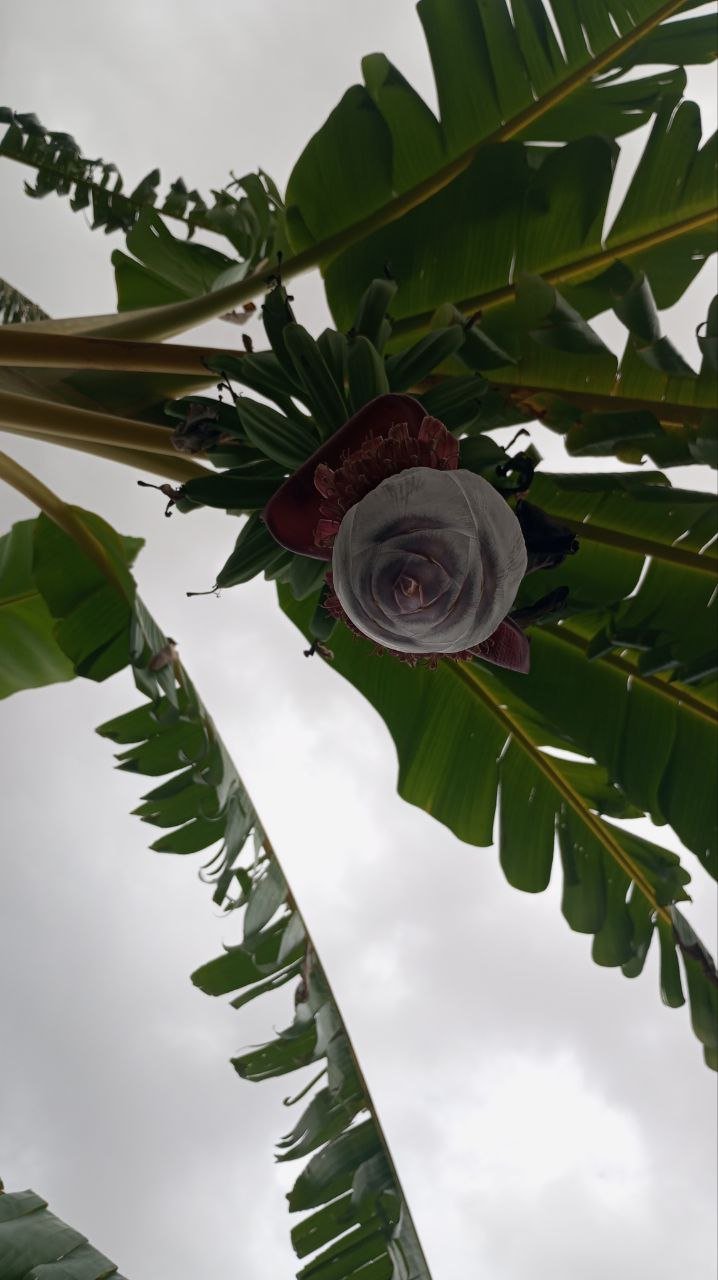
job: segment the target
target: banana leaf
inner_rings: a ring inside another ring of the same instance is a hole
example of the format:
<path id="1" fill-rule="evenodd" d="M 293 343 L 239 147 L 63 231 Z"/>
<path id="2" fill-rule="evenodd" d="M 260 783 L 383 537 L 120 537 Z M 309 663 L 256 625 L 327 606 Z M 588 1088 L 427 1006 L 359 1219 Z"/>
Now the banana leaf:
<path id="1" fill-rule="evenodd" d="M 715 138 L 701 144 L 700 110 L 694 103 L 669 100 L 658 110 L 648 143 L 619 210 L 610 226 L 605 225 L 617 153 L 615 141 L 597 132 L 536 155 L 517 141 L 486 144 L 453 183 L 332 258 L 324 270 L 327 297 L 338 327 L 346 327 L 367 284 L 388 262 L 400 289 L 392 309 L 400 333 L 426 328 L 434 309 L 449 298 L 465 315 L 481 312 L 489 332 L 501 344 L 502 309 L 515 298 L 515 278 L 523 273 L 539 275 L 562 292 L 581 315 L 588 318 L 613 306 L 615 277 L 611 269 L 617 259 L 650 278 L 658 308 L 670 307 L 680 298 L 714 249 L 716 216 L 715 182 L 716 156 Z M 434 247 L 429 259 L 422 249 L 428 242 Z"/>
<path id="2" fill-rule="evenodd" d="M 684 898 L 688 877 L 676 856 L 622 827 L 620 821 L 640 813 L 621 784 L 630 773 L 603 766 L 594 747 L 583 761 L 565 759 L 565 751 L 577 751 L 571 729 L 588 697 L 593 697 L 593 720 L 585 735 L 596 737 L 603 722 L 602 691 L 589 664 L 583 666 L 578 694 L 566 700 L 562 645 L 551 684 L 542 669 L 535 675 L 505 681 L 481 664 L 442 660 L 436 670 L 409 667 L 392 657 L 375 653 L 371 644 L 339 625 L 332 634 L 326 663 L 353 684 L 381 714 L 395 742 L 399 762 L 398 791 L 403 798 L 425 810 L 470 845 L 492 845 L 497 808 L 499 815 L 498 855 L 509 882 L 527 892 L 540 892 L 548 885 L 558 838 L 563 876 L 562 913 L 572 929 L 593 935 L 592 954 L 597 964 L 621 968 L 627 977 L 640 974 L 653 933 L 660 929 L 662 953 L 668 956 L 668 939 L 676 944 L 664 967 L 674 963 L 681 949 L 678 905 Z M 716 1007 L 718 984 L 715 967 L 701 948 L 700 983 L 690 977 L 697 1000 L 692 1022 L 710 1066 L 715 1062 L 716 1040 L 704 1010 Z M 645 787 L 660 750 L 651 718 L 653 703 L 646 708 L 639 698 L 632 706 L 633 729 L 641 734 L 642 760 L 632 762 Z M 278 588 L 281 608 L 309 638 L 314 601 L 295 602 L 286 586 Z M 702 749 L 705 740 L 693 736 L 694 721 L 676 704 L 684 735 Z M 617 730 L 614 715 L 603 732 L 604 740 Z M 543 637 L 539 631 L 532 642 L 543 656 Z M 541 705 L 531 697 L 532 684 L 541 691 Z M 694 959 L 684 958 L 686 981 Z M 572 703 L 570 719 L 562 714 L 565 704 Z M 629 734 L 627 752 L 636 742 Z"/>

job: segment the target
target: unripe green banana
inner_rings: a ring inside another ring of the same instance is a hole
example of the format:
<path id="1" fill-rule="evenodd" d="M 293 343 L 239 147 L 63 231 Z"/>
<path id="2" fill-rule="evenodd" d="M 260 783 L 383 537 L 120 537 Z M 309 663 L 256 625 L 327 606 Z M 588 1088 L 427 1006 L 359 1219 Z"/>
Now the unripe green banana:
<path id="1" fill-rule="evenodd" d="M 355 333 L 369 339 L 377 349 L 381 350 L 391 331 L 391 325 L 385 323 L 387 311 L 397 291 L 397 285 L 394 280 L 384 277 L 374 279 L 366 289 L 359 303 L 353 328 Z"/>
<path id="2" fill-rule="evenodd" d="M 249 441 L 266 457 L 294 472 L 319 446 L 320 438 L 310 419 L 300 422 L 296 415 L 288 417 L 263 404 L 248 397 L 240 397 L 237 403 L 237 413 Z"/>
<path id="3" fill-rule="evenodd" d="M 503 367 L 507 365 L 516 363 L 514 358 L 497 345 L 490 337 L 479 329 L 475 324 L 465 329 L 464 342 L 458 354 L 460 359 L 464 365 L 478 372 Z"/>
<path id="4" fill-rule="evenodd" d="M 327 569 L 327 562 L 298 555 L 294 555 L 286 580 L 296 600 L 304 600 L 316 592 L 324 582 Z"/>
<path id="5" fill-rule="evenodd" d="M 345 400 L 317 343 L 303 326 L 294 322 L 286 325 L 283 331 L 283 339 L 287 353 L 291 359 L 297 376 L 306 394 L 306 401 L 319 428 L 323 435 L 329 435 L 346 421 L 348 415 Z"/>
<path id="6" fill-rule="evenodd" d="M 327 364 L 338 387 L 343 391 L 347 374 L 347 340 L 346 335 L 331 328 L 326 328 L 317 339 L 317 344 Z"/>
<path id="7" fill-rule="evenodd" d="M 408 390 L 423 379 L 448 358 L 457 352 L 464 342 L 464 331 L 460 325 L 455 324 L 446 328 L 431 331 L 411 347 L 396 355 L 387 358 L 386 367 L 390 388 L 394 391 Z"/>
<path id="8" fill-rule="evenodd" d="M 349 343 L 347 367 L 348 371 L 349 390 L 352 412 L 356 413 L 361 407 L 376 397 L 385 394 L 389 391 L 389 384 L 383 359 L 371 341 L 363 335 L 359 334 Z"/>
<path id="9" fill-rule="evenodd" d="M 238 537 L 233 551 L 217 576 L 216 587 L 228 588 L 248 581 L 279 559 L 279 554 L 282 550 L 267 530 L 258 513 L 249 516 Z"/>
<path id="10" fill-rule="evenodd" d="M 517 362 L 478 326 L 478 313 L 473 321 L 463 315 L 453 303 L 444 303 L 436 309 L 431 319 L 431 328 L 435 330 L 456 324 L 461 325 L 465 333 L 464 343 L 458 354 L 463 363 L 473 370 L 481 371 L 500 367 Z"/>
<path id="11" fill-rule="evenodd" d="M 284 472 L 267 461 L 259 465 L 253 464 L 191 479 L 182 486 L 182 499 L 189 499 L 201 505 L 215 507 L 240 514 L 262 510 L 284 479 Z"/>
<path id="12" fill-rule="evenodd" d="M 213 369 L 218 373 L 223 373 L 259 394 L 271 400 L 284 412 L 292 412 L 291 395 L 296 393 L 296 381 L 290 379 L 283 369 L 274 352 L 270 350 L 233 356 L 223 356 L 210 362 Z"/>
<path id="13" fill-rule="evenodd" d="M 393 330 L 393 326 L 388 318 L 384 318 L 381 322 L 379 328 L 379 333 L 378 338 L 375 343 L 378 351 L 383 352 L 387 342 L 391 336 Z"/>
<path id="14" fill-rule="evenodd" d="M 480 406 L 479 402 L 486 393 L 488 384 L 479 374 L 460 377 L 447 377 L 421 394 L 420 399 L 427 413 L 439 418 L 450 429 L 457 429 L 475 418 Z"/>
<path id="15" fill-rule="evenodd" d="M 272 348 L 282 368 L 292 381 L 296 381 L 294 365 L 287 351 L 284 338 L 286 326 L 295 322 L 295 317 L 289 302 L 287 291 L 281 283 L 277 283 L 266 293 L 262 309 L 262 318 L 266 334 Z"/>
<path id="16" fill-rule="evenodd" d="M 265 567 L 264 572 L 265 579 L 272 581 L 287 582 L 292 563 L 295 558 L 295 554 L 285 549 L 278 547 L 277 549 L 280 554 L 276 557 Z"/>

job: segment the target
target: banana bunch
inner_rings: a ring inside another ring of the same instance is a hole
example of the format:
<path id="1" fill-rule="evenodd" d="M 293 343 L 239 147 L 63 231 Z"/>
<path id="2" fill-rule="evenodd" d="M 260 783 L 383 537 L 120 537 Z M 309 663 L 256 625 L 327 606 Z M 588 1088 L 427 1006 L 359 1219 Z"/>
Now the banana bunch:
<path id="1" fill-rule="evenodd" d="M 413 392 L 429 414 L 439 417 L 455 434 L 474 433 L 492 413 L 492 396 L 498 396 L 480 370 L 511 362 L 511 358 L 449 304 L 437 309 L 429 332 L 410 345 L 386 351 L 393 334 L 389 311 L 397 291 L 396 283 L 386 275 L 371 282 L 360 301 L 352 328 L 346 333 L 327 328 L 316 340 L 296 319 L 286 289 L 278 280 L 266 295 L 261 315 L 270 349 L 223 356 L 212 365 L 231 392 L 233 404 L 196 396 L 168 404 L 167 413 L 181 424 L 172 435 L 178 447 L 201 452 L 220 470 L 186 482 L 175 504 L 185 512 L 203 504 L 248 516 L 229 558 L 219 572 L 213 590 L 241 584 L 263 572 L 266 578 L 289 584 L 296 599 L 304 599 L 320 590 L 327 563 L 292 554 L 276 545 L 259 515 L 274 491 L 318 449 L 321 443 L 370 400 L 389 392 Z M 466 452 L 466 467 L 491 476 L 508 460 L 505 451 L 485 435 L 476 435 Z M 315 622 L 316 640 L 325 640 L 334 624 L 318 600 Z M 449 370 L 451 377 L 436 377 L 438 369 Z M 235 393 L 236 384 L 254 394 Z M 502 405 L 498 402 L 494 412 L 501 418 Z"/>

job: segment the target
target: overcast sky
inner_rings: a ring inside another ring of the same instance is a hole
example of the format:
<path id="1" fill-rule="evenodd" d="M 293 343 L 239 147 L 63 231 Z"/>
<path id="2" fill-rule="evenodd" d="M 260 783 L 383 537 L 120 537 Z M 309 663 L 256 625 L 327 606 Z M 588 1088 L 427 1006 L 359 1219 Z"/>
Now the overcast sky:
<path id="1" fill-rule="evenodd" d="M 263 580 L 207 600 L 187 600 L 184 591 L 207 586 L 231 549 L 238 525 L 215 511 L 164 520 L 161 507 L 128 470 L 3 435 L 0 444 L 69 500 L 100 512 L 121 531 L 149 539 L 136 568 L 142 596 L 165 630 L 172 634 L 250 789 L 318 943 L 387 1130 L 435 1280 L 510 1280 L 708 1277 L 715 1275 L 715 1087 L 683 1011 L 661 1007 L 655 952 L 636 983 L 590 963 L 590 939 L 570 932 L 560 915 L 558 882 L 539 898 L 517 893 L 503 881 L 495 851 L 464 846 L 434 820 L 396 798 L 394 745 L 374 710 L 324 664 L 304 660 L 301 641 Z M 295 1120 L 280 1102 L 298 1077 L 259 1086 L 238 1081 L 227 1059 L 287 1019 L 289 998 L 235 1012 L 191 988 L 188 973 L 218 952 L 228 932 L 196 877 L 198 861 L 148 854 L 150 831 L 128 815 L 141 795 L 137 779 L 113 771 L 111 746 L 93 736 L 93 726 L 139 701 L 124 672 L 102 686 L 81 682 L 23 694 L 2 704 L 3 858 L 0 915 L 0 1174 L 9 1190 L 32 1186 L 116 1261 L 131 1280 L 202 1280 L 209 1276 L 289 1280 L 295 1269 L 284 1197 L 288 1177 L 273 1164 L 272 1144 Z M 77 138 L 86 153 L 117 162 L 130 187 L 152 167 L 204 189 L 261 164 L 283 185 L 301 147 L 358 72 L 362 54 L 381 48 L 432 101 L 432 84 L 419 24 L 408 0 L 273 0 L 127 0 L 117 3 L 29 1 L 2 9 L 1 98 Z M 122 241 L 92 233 L 63 201 L 24 198 L 21 168 L 0 161 L 0 273 L 54 315 L 106 312 L 115 306 L 109 251 Z M 712 286 L 705 273 L 667 322 L 688 356 Z M 711 888 L 695 858 L 685 853 L 697 897 L 690 916 L 715 947 Z M 300 318 L 316 331 L 326 323 L 319 280 L 292 283 Z M 2 530 L 32 511 L 18 496 L 1 492 Z M 226 346 L 233 334 L 217 321 L 192 337 Z M 714 120 L 710 73 L 699 72 L 693 87 Z M 537 428 L 534 437 L 550 458 L 561 457 L 556 438 Z M 682 478 L 705 486 L 707 477 L 696 468 Z"/>

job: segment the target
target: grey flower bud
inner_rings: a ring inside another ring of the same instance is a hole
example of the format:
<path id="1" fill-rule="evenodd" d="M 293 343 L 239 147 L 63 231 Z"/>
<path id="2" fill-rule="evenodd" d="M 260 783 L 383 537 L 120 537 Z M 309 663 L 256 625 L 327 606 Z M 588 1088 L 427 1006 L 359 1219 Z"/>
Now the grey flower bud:
<path id="1" fill-rule="evenodd" d="M 380 645 L 407 653 L 452 653 L 473 647 L 489 637 L 510 610 L 527 566 L 527 554 L 519 522 L 507 503 L 485 479 L 469 471 L 415 467 L 387 478 L 348 511 L 341 523 L 333 548 L 332 571 L 335 592 L 350 621 L 363 633 Z"/>

